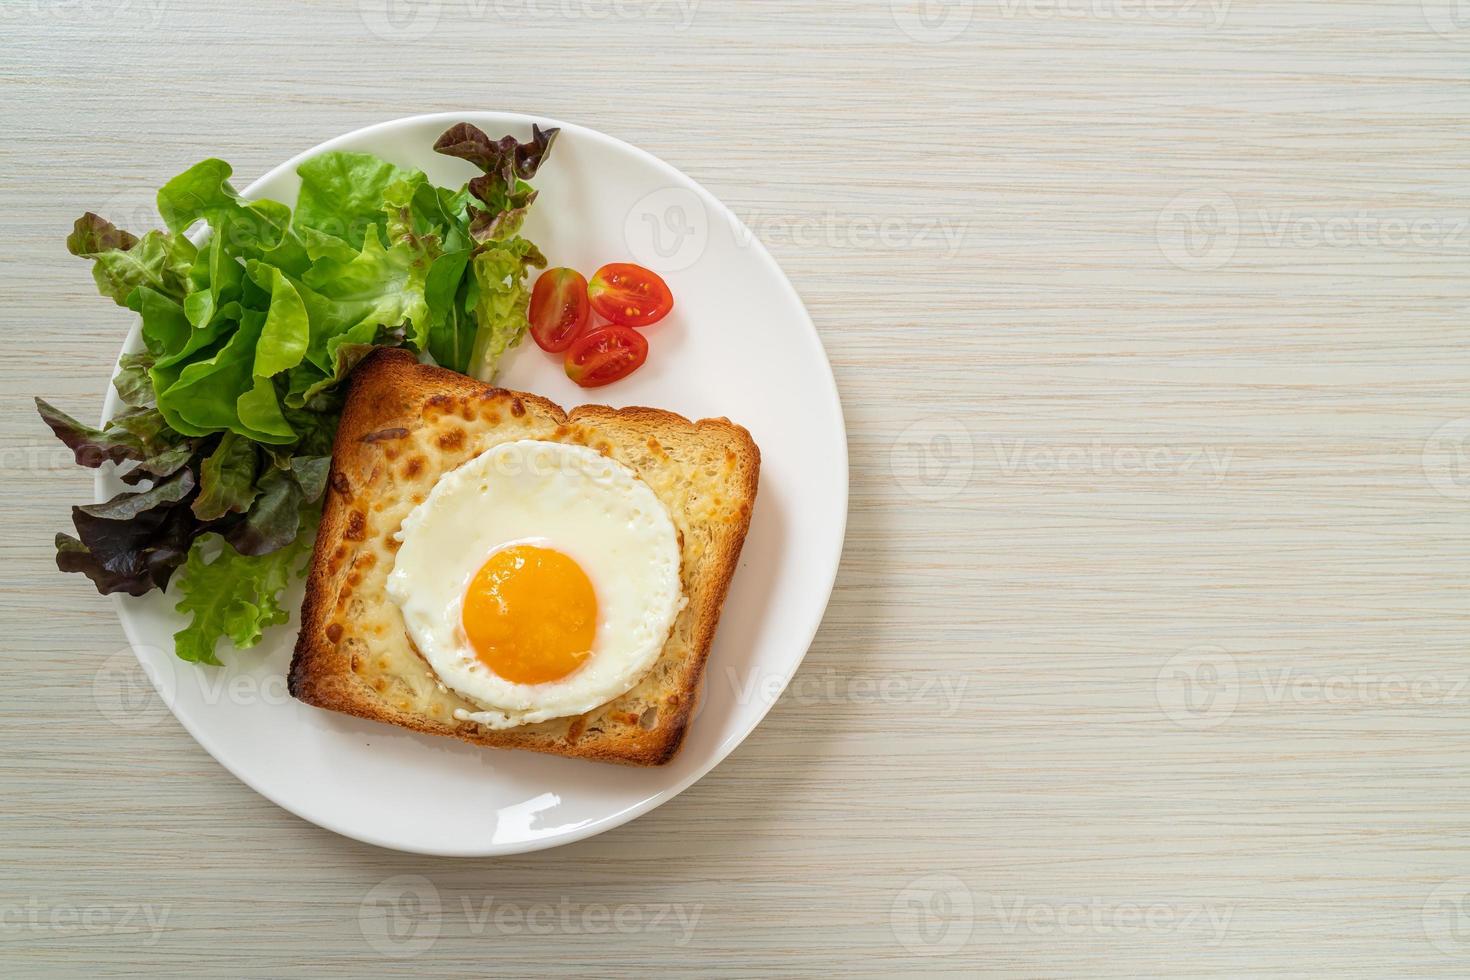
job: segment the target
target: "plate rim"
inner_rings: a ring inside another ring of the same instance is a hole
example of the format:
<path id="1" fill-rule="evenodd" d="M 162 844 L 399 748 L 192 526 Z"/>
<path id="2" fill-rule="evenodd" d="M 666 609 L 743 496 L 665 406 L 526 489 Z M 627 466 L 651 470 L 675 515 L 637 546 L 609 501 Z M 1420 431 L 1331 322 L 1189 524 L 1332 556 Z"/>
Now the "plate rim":
<path id="1" fill-rule="evenodd" d="M 673 799 L 713 770 L 746 740 L 776 704 L 805 659 L 826 616 L 844 553 L 850 502 L 850 468 L 847 425 L 834 372 L 817 328 L 793 283 L 762 242 L 733 211 L 694 178 L 642 148 L 587 126 L 519 112 L 481 109 L 408 115 L 345 132 L 295 155 L 265 172 L 239 193 L 252 200 L 260 186 L 298 167 L 304 161 L 349 142 L 422 123 L 471 121 L 488 116 L 511 120 L 513 124 L 551 126 L 631 153 L 657 169 L 675 185 L 689 185 L 707 207 L 744 235 L 758 258 L 774 273 L 808 329 L 802 332 L 825 368 L 823 392 L 837 418 L 841 436 L 837 449 L 840 461 L 840 528 L 822 597 L 798 649 L 773 696 L 760 706 L 748 724 L 716 745 L 710 755 L 680 780 L 633 805 L 588 822 L 569 831 L 537 839 L 467 848 L 412 845 L 306 813 L 277 796 L 221 758 L 210 738 L 177 711 L 141 655 L 146 646 L 136 634 L 125 596 L 117 592 L 109 597 L 136 659 L 170 713 L 202 749 L 220 766 L 254 792 L 297 818 L 343 837 L 392 851 L 443 857 L 496 857 L 546 850 L 573 843 L 615 829 Z M 109 382 L 99 424 L 103 424 L 117 413 L 121 401 L 111 381 L 120 369 L 115 363 Z M 134 320 L 118 355 L 133 351 L 141 342 L 140 321 Z M 94 477 L 94 498 L 99 503 L 109 498 L 107 473 L 100 469 Z"/>

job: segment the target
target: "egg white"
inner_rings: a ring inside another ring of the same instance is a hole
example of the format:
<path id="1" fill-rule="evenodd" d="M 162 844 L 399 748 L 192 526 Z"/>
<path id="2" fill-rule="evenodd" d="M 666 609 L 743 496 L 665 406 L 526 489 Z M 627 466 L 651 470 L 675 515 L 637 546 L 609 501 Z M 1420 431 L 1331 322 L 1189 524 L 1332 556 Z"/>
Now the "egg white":
<path id="1" fill-rule="evenodd" d="M 682 604 L 678 535 L 667 510 L 634 471 L 583 446 L 535 440 L 522 440 L 498 445 L 443 476 L 422 503 L 409 513 L 396 537 L 401 543 L 386 586 L 414 643 L 442 683 L 483 710 L 457 710 L 454 717 L 501 729 L 584 713 L 629 691 L 657 661 Z M 533 544 L 562 552 L 576 561 L 590 578 L 598 603 L 597 629 L 591 654 L 574 672 L 558 680 L 531 685 L 512 682 L 498 675 L 475 656 L 462 627 L 462 601 L 472 577 L 495 551 L 516 544 Z"/>

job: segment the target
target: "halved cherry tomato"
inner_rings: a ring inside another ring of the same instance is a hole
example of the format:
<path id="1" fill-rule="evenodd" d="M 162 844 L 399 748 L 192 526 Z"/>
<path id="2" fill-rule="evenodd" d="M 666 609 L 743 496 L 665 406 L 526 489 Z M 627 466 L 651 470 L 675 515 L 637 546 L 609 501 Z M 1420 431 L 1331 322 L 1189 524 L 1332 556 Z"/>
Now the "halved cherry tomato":
<path id="1" fill-rule="evenodd" d="M 573 343 L 565 355 L 565 369 L 568 377 L 581 387 L 589 388 L 602 386 L 627 376 L 644 363 L 648 352 L 648 343 L 640 333 L 628 327 L 617 325 L 608 325 L 584 334 Z"/>
<path id="2" fill-rule="evenodd" d="M 639 265 L 628 263 L 614 263 L 603 266 L 595 273 L 587 290 L 593 309 L 600 315 L 616 324 L 635 327 L 649 326 L 662 318 L 673 308 L 673 296 L 664 280 L 655 273 Z"/>
<path id="3" fill-rule="evenodd" d="M 587 280 L 572 268 L 549 269 L 538 278 L 533 289 L 528 312 L 531 336 L 543 350 L 555 353 L 565 351 L 585 329 L 590 317 Z"/>

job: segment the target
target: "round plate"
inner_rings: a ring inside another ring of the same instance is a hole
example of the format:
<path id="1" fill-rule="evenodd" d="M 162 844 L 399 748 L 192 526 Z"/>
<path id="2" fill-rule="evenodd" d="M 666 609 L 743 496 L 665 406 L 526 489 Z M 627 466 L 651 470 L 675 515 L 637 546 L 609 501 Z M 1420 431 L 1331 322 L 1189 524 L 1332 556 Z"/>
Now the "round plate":
<path id="1" fill-rule="evenodd" d="M 183 625 L 170 596 L 118 597 L 119 616 L 144 670 L 176 717 L 207 751 L 245 783 L 280 806 L 327 829 L 372 844 L 429 855 L 476 856 L 524 852 L 572 842 L 616 827 L 677 795 L 728 755 L 766 714 L 800 663 L 819 625 L 835 578 L 845 530 L 847 499 L 846 437 L 836 385 L 816 331 L 796 292 L 762 245 L 730 211 L 690 178 L 643 151 L 585 127 L 508 113 L 472 112 L 411 117 L 363 129 L 322 144 L 272 170 L 243 193 L 295 203 L 300 162 L 325 150 L 368 150 L 401 166 L 421 168 L 438 184 L 458 187 L 474 173 L 468 164 L 431 152 L 439 133 L 460 120 L 472 122 L 496 138 L 508 132 L 528 139 L 532 122 L 562 128 L 553 152 L 534 182 L 541 192 L 525 231 L 552 262 L 589 273 L 608 261 L 637 261 L 664 274 L 677 300 L 672 315 L 647 331 L 652 347 L 647 364 L 632 377 L 590 394 L 569 382 L 558 361 L 527 340 L 504 360 L 497 384 L 544 395 L 566 408 L 588 402 L 661 407 L 694 418 L 725 416 L 747 427 L 763 453 L 758 500 L 706 672 L 704 697 L 679 754 L 665 767 L 639 769 L 480 747 L 311 708 L 288 697 L 284 679 L 295 638 L 294 624 L 269 631 L 259 647 L 247 651 L 219 650 L 225 669 L 191 665 L 174 658 L 172 634 Z M 108 473 L 97 486 L 99 501 L 124 488 Z M 136 325 L 124 350 L 142 346 Z M 110 391 L 104 419 L 120 407 Z M 126 720 L 142 723 L 135 708 Z"/>

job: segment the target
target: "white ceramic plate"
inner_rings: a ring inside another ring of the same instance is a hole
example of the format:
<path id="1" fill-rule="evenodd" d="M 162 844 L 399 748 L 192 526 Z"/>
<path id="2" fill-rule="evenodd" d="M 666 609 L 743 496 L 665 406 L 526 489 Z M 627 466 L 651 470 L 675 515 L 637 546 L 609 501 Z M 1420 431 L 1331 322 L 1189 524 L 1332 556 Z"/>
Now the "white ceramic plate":
<path id="1" fill-rule="evenodd" d="M 286 162 L 247 188 L 244 194 L 295 203 L 298 163 L 326 149 L 371 151 L 401 166 L 423 168 L 436 183 L 457 187 L 473 173 L 469 165 L 431 152 L 436 136 L 458 120 L 471 121 L 495 137 L 508 132 L 528 139 L 532 122 L 562 127 L 553 153 L 534 181 L 541 193 L 525 232 L 555 264 L 590 272 L 607 261 L 633 260 L 662 272 L 676 296 L 675 312 L 648 332 L 652 348 L 647 364 L 632 377 L 588 395 L 565 378 L 559 362 L 528 341 L 506 358 L 498 384 L 545 395 L 567 408 L 586 402 L 664 407 L 693 418 L 725 415 L 749 428 L 764 457 L 757 505 L 710 659 L 702 705 L 679 755 L 665 768 L 638 769 L 477 747 L 326 712 L 296 702 L 284 692 L 295 626 L 274 629 L 254 651 L 219 650 L 227 668 L 198 667 L 175 660 L 171 635 L 183 625 L 168 596 L 118 597 L 119 616 L 144 670 L 178 720 L 220 763 L 258 792 L 308 821 L 367 843 L 427 854 L 471 856 L 517 853 L 568 843 L 616 827 L 670 799 L 712 769 L 750 733 L 790 680 L 818 628 L 834 581 L 845 530 L 847 499 L 846 437 L 836 387 L 817 333 L 797 294 L 767 251 L 732 213 L 685 174 L 628 144 L 579 126 L 509 113 L 474 112 L 405 118 L 338 137 Z M 122 485 L 105 473 L 98 481 L 98 500 L 120 491 Z M 121 723 L 141 723 L 137 707 L 122 712 Z M 136 326 L 125 349 L 141 347 Z M 103 417 L 119 409 L 111 393 Z"/>

